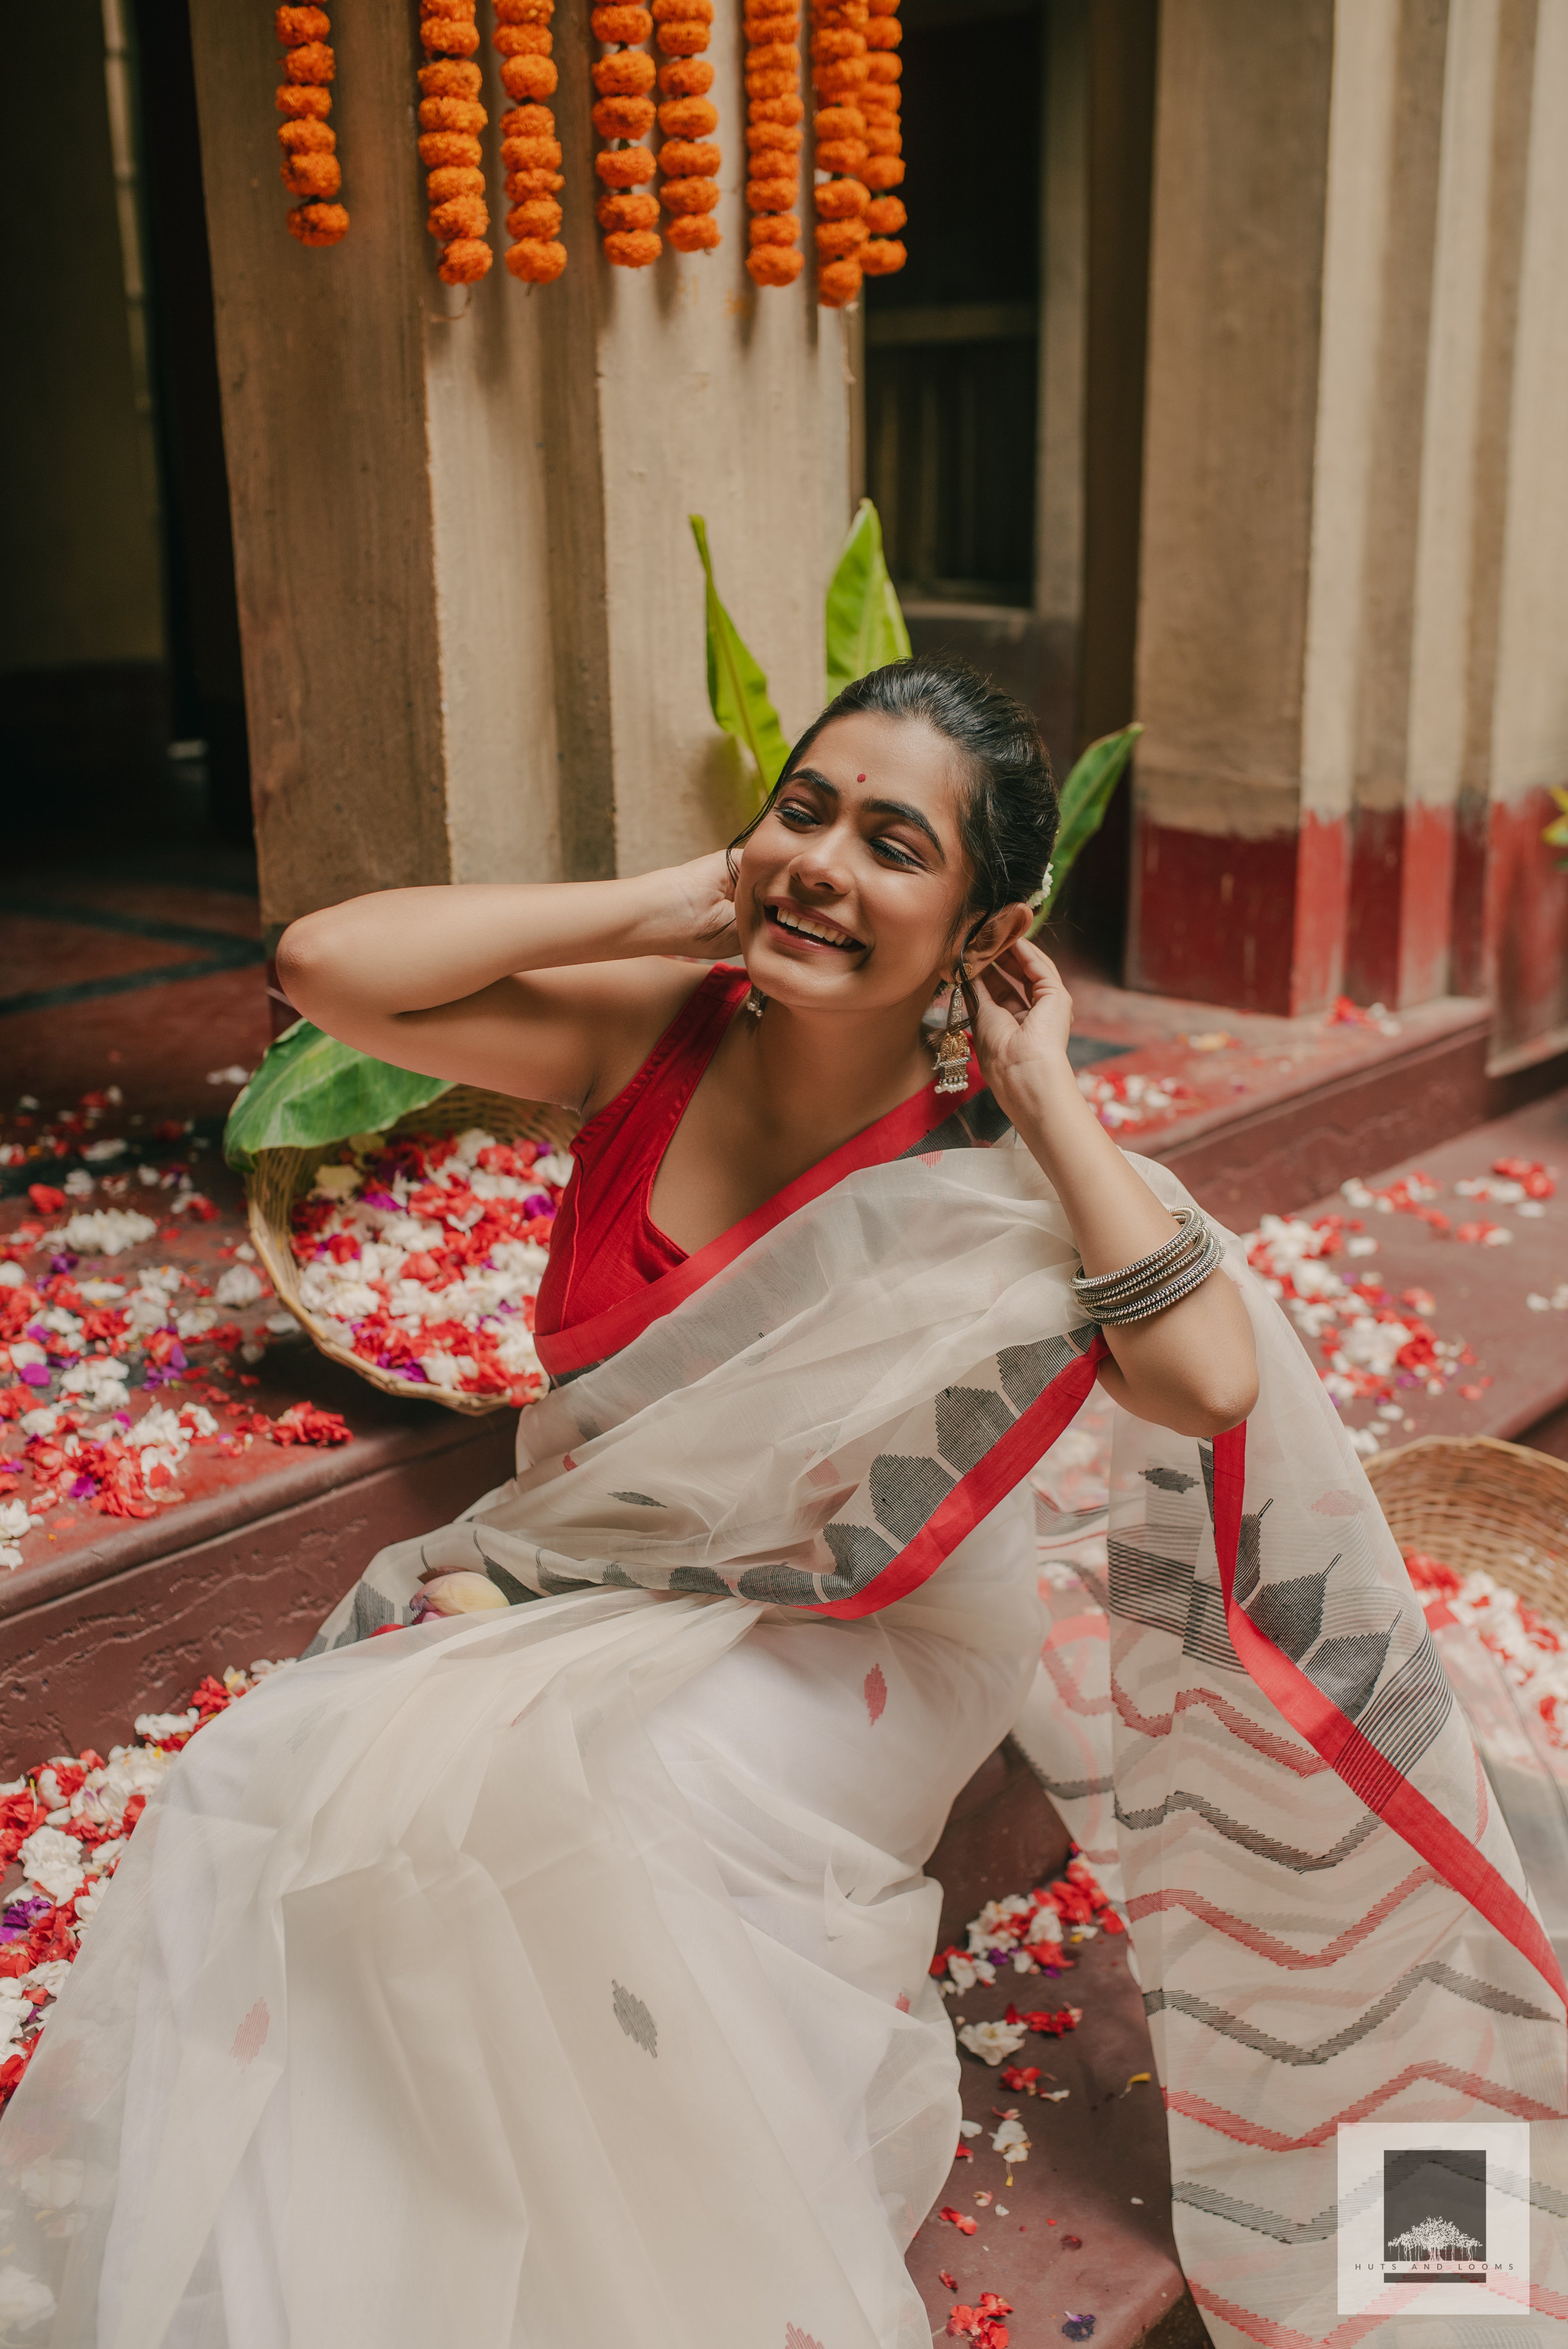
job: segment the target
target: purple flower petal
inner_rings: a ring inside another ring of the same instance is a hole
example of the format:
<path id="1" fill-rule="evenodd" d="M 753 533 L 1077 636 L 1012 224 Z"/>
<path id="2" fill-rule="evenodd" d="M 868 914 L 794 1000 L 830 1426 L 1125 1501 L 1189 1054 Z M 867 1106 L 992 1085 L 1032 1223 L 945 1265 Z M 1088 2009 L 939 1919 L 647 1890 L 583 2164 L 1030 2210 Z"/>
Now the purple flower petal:
<path id="1" fill-rule="evenodd" d="M 397 1211 L 398 1204 L 394 1196 L 384 1189 L 368 1190 L 361 1194 L 362 1203 L 382 1210 Z"/>
<path id="2" fill-rule="evenodd" d="M 77 1478 L 69 1489 L 69 1497 L 73 1500 L 85 1500 L 92 1497 L 99 1489 L 97 1480 L 85 1474 Z"/>
<path id="3" fill-rule="evenodd" d="M 20 1379 L 33 1388 L 47 1388 L 50 1381 L 50 1371 L 45 1364 L 27 1364 L 21 1367 L 19 1373 Z"/>
<path id="4" fill-rule="evenodd" d="M 67 1274 L 73 1270 L 79 1262 L 79 1257 L 73 1253 L 64 1252 L 51 1257 L 51 1272 L 55 1274 Z"/>

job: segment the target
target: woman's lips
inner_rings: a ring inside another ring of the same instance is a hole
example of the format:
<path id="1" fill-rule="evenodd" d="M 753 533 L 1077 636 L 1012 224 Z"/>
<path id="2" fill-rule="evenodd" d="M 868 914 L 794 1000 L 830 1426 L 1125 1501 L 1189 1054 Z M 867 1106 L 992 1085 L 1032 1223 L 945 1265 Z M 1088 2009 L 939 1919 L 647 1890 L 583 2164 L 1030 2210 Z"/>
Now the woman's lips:
<path id="1" fill-rule="evenodd" d="M 792 905 L 786 909 L 766 903 L 763 908 L 764 918 L 774 935 L 788 939 L 793 947 L 808 950 L 818 949 L 837 952 L 857 953 L 864 950 L 862 942 L 827 919 Z"/>

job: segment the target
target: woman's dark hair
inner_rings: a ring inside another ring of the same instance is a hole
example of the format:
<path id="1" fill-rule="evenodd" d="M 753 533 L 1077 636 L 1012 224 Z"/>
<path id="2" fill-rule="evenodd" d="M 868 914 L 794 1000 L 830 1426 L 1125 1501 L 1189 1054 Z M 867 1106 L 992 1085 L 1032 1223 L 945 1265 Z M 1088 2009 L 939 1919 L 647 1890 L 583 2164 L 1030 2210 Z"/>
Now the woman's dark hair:
<path id="1" fill-rule="evenodd" d="M 966 938 L 1005 905 L 1026 901 L 1038 890 L 1056 837 L 1060 806 L 1039 723 L 1027 709 L 960 658 L 917 656 L 874 670 L 846 685 L 797 741 L 763 807 L 731 845 L 739 848 L 767 812 L 825 727 L 838 718 L 862 713 L 923 720 L 961 752 L 969 782 L 961 811 L 961 839 L 972 874 Z"/>

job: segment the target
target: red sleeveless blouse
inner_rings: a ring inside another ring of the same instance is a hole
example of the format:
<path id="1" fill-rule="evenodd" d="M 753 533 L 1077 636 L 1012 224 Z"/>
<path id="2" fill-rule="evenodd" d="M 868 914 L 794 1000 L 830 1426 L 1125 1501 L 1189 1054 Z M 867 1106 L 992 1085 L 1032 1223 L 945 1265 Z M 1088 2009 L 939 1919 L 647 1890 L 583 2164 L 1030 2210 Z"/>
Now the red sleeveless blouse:
<path id="1" fill-rule="evenodd" d="M 745 971 L 716 967 L 701 979 L 628 1084 L 581 1127 L 570 1148 L 576 1163 L 556 1219 L 547 1268 L 535 1303 L 534 1332 L 544 1368 L 555 1378 L 571 1377 L 626 1346 L 654 1319 L 680 1303 L 788 1216 L 857 1170 L 927 1147 L 988 1146 L 1007 1130 L 971 1059 L 964 1096 L 949 1105 L 928 1085 L 785 1185 L 776 1195 L 690 1257 L 653 1223 L 649 1206 L 657 1172 L 684 1110 L 751 983 Z"/>
<path id="2" fill-rule="evenodd" d="M 576 1165 L 556 1221 L 547 1268 L 535 1301 L 535 1333 L 546 1336 L 589 1320 L 687 1261 L 687 1254 L 652 1223 L 649 1205 L 659 1166 L 689 1101 L 751 983 L 745 973 L 717 966 L 702 978 L 628 1085 L 582 1126 L 570 1146 Z"/>

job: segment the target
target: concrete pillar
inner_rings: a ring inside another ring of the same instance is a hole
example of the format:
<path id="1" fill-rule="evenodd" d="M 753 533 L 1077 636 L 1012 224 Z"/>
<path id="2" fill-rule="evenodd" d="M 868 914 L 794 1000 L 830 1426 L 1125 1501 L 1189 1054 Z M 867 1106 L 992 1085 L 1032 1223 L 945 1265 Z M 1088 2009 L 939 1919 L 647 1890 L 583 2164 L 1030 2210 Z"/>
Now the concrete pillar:
<path id="1" fill-rule="evenodd" d="M 362 0 L 337 0 L 334 115 L 351 231 L 330 250 L 304 251 L 286 234 L 271 98 L 278 72 L 268 13 L 193 0 L 192 16 L 265 916 L 275 931 L 302 911 L 355 891 L 435 879 L 584 877 L 692 855 L 736 829 L 736 766 L 706 707 L 701 580 L 685 516 L 704 511 L 729 606 L 768 672 L 787 730 L 805 724 L 823 697 L 822 596 L 848 509 L 850 377 L 841 317 L 817 312 L 808 284 L 758 295 L 745 273 L 743 108 L 738 22 L 721 15 L 711 50 L 725 160 L 720 252 L 612 271 L 597 249 L 587 24 L 563 7 L 556 21 L 568 271 L 555 285 L 526 291 L 507 275 L 497 119 L 506 105 L 491 53 L 486 167 L 497 267 L 472 290 L 440 285 L 415 142 L 418 47 L 410 25 Z"/>
<path id="2" fill-rule="evenodd" d="M 1322 998 L 1337 981 L 1346 871 L 1345 791 L 1336 808 L 1325 775 L 1307 796 L 1306 663 L 1314 529 L 1326 533 L 1330 518 L 1315 502 L 1321 368 L 1351 371 L 1324 318 L 1334 24 L 1334 0 L 1260 8 L 1242 0 L 1165 0 L 1160 26 L 1136 710 L 1147 730 L 1138 751 L 1129 981 L 1135 986 L 1248 1008 L 1288 1011 Z M 1382 20 L 1389 0 L 1354 0 L 1367 19 Z M 1322 646 L 1316 662 L 1332 671 L 1334 647 Z"/>
<path id="3" fill-rule="evenodd" d="M 1534 44 L 1508 445 L 1492 706 L 1480 976 L 1498 1005 L 1499 1068 L 1514 1071 L 1568 1046 L 1568 880 L 1539 835 L 1555 812 L 1549 789 L 1568 785 L 1568 691 L 1563 648 L 1568 640 L 1568 441 L 1563 430 L 1563 386 L 1568 378 L 1568 8 L 1552 0 L 1540 9 Z"/>
<path id="4" fill-rule="evenodd" d="M 1374 337 L 1365 404 L 1368 420 L 1363 562 L 1355 660 L 1350 864 L 1344 985 L 1355 1000 L 1399 1006 L 1443 994 L 1448 985 L 1452 860 L 1452 816 L 1414 791 L 1410 761 L 1413 635 L 1420 588 L 1442 598 L 1449 576 L 1431 562 L 1418 577 L 1418 525 L 1441 491 L 1441 449 L 1426 463 L 1427 415 L 1443 400 L 1437 382 L 1447 362 L 1430 349 L 1441 162 L 1448 164 L 1443 282 L 1461 270 L 1475 214 L 1468 181 L 1486 155 L 1464 85 L 1481 60 L 1456 55 L 1445 126 L 1445 78 L 1451 0 L 1404 0 L 1392 28 L 1393 53 L 1384 68 L 1376 144 L 1385 175 L 1379 280 L 1363 289 Z M 1336 93 L 1357 78 L 1343 26 L 1336 38 Z M 1479 12 L 1457 0 L 1453 13 L 1469 28 Z M 1378 50 L 1385 47 L 1383 24 L 1368 16 Z M 1351 218 L 1346 233 L 1365 236 L 1364 224 Z"/>
<path id="5" fill-rule="evenodd" d="M 1536 1056 L 1568 1040 L 1568 889 L 1538 840 L 1568 764 L 1561 648 L 1568 625 L 1568 464 L 1559 424 L 1568 331 L 1568 11 L 1533 0 L 1346 0 L 1268 12 L 1227 0 L 1168 0 L 1163 21 L 1138 698 L 1148 730 L 1140 751 L 1134 982 L 1206 999 L 1282 1012 L 1312 1010 L 1337 991 L 1402 1006 L 1452 990 L 1492 994 L 1505 1057 Z"/>
<path id="6" fill-rule="evenodd" d="M 1408 796 L 1405 811 L 1406 871 L 1397 949 L 1403 976 L 1386 1000 L 1440 992 L 1448 976 L 1459 992 L 1475 982 L 1456 951 L 1445 961 L 1445 931 L 1455 910 L 1457 825 L 1461 795 L 1475 764 L 1469 707 L 1478 688 L 1490 709 L 1491 678 L 1476 674 L 1476 632 L 1496 603 L 1484 574 L 1495 572 L 1500 508 L 1483 456 L 1505 435 L 1507 367 L 1500 384 L 1494 376 L 1497 321 L 1491 309 L 1501 262 L 1492 228 L 1499 171 L 1506 166 L 1494 135 L 1501 77 L 1507 74 L 1506 0 L 1453 0 L 1449 31 L 1414 586 L 1407 726 Z"/>

